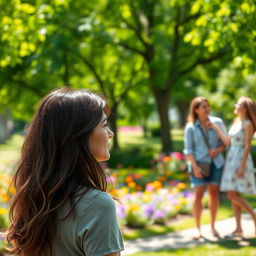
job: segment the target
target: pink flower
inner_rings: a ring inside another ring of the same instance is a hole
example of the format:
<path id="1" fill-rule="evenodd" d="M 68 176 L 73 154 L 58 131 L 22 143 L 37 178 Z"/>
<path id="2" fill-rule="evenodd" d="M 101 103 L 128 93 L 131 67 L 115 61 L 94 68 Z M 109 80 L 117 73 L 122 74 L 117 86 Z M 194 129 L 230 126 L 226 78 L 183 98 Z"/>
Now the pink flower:
<path id="1" fill-rule="evenodd" d="M 185 160 L 185 159 L 182 153 L 178 152 L 172 152 L 171 155 L 172 157 L 177 159 L 178 160 Z"/>
<path id="2" fill-rule="evenodd" d="M 114 184 L 115 184 L 117 180 L 116 177 L 112 176 L 106 176 L 107 183 Z"/>
<path id="3" fill-rule="evenodd" d="M 155 188 L 153 184 L 151 183 L 147 183 L 146 186 L 146 190 L 149 191 L 154 191 Z"/>

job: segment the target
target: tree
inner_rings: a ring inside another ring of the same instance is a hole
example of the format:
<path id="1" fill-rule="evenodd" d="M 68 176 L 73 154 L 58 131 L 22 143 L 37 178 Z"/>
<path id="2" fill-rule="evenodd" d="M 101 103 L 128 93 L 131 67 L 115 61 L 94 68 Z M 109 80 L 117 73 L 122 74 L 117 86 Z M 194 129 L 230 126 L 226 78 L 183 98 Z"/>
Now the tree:
<path id="1" fill-rule="evenodd" d="M 118 110 L 121 103 L 128 97 L 128 93 L 133 89 L 139 86 L 145 80 L 144 75 L 142 63 L 138 58 L 136 58 L 130 54 L 123 55 L 122 56 L 120 52 L 116 53 L 119 49 L 114 49 L 107 45 L 99 45 L 97 49 L 95 44 L 91 41 L 87 48 L 82 50 L 79 54 L 80 59 L 84 63 L 87 68 L 93 75 L 93 79 L 92 83 L 96 83 L 100 88 L 101 91 L 107 98 L 111 108 L 111 114 L 109 119 L 111 127 L 115 135 L 113 138 L 113 149 L 119 149 L 117 125 Z"/>
<path id="2" fill-rule="evenodd" d="M 129 91 L 140 84 L 144 80 L 143 63 L 138 57 L 127 52 L 123 53 L 121 48 L 110 45 L 109 35 L 103 31 L 99 19 L 99 11 L 105 5 L 100 1 L 89 2 L 73 1 L 53 1 L 49 4 L 41 1 L 34 1 L 29 4 L 25 4 L 18 0 L 13 0 L 10 5 L 2 6 L 6 11 L 1 29 L 4 33 L 4 42 L 9 40 L 10 44 L 5 43 L 3 47 L 3 60 L 0 64 L 1 89 L 0 94 L 3 98 L 3 105 L 14 107 L 16 117 L 28 120 L 33 112 L 33 107 L 40 98 L 58 85 L 64 85 L 82 87 L 89 87 L 102 92 L 108 98 L 112 113 L 110 117 L 110 122 L 115 134 L 114 139 L 114 148 L 118 148 L 117 123 L 117 114 L 119 105 L 127 96 Z M 16 51 L 10 56 L 11 47 Z M 12 27 L 7 33 L 6 27 Z M 11 26 L 16 23 L 20 26 Z M 14 36 L 18 33 L 18 37 Z"/>
<path id="3" fill-rule="evenodd" d="M 118 1 L 109 1 L 109 5 L 106 9 L 107 17 L 108 21 L 106 25 L 112 27 L 115 31 L 113 40 L 116 44 L 142 57 L 147 67 L 147 72 L 150 86 L 157 105 L 161 127 L 162 150 L 168 152 L 172 149 L 171 144 L 168 110 L 170 100 L 175 97 L 175 93 L 178 87 L 180 78 L 188 75 L 199 66 L 209 64 L 221 58 L 227 57 L 227 61 L 232 58 L 232 53 L 236 56 L 240 54 L 241 46 L 241 38 L 248 36 L 251 29 L 252 21 L 254 17 L 254 7 L 248 5 L 246 1 L 242 1 L 238 3 L 233 1 L 208 1 L 204 0 L 190 1 L 186 0 L 172 1 L 160 0 L 162 1 L 146 0 L 133 1 L 131 0 L 122 0 Z M 246 54 L 244 58 L 250 66 L 250 60 Z M 251 52 L 252 48 L 249 46 L 246 50 L 247 53 Z M 236 33 L 242 28 L 244 33 Z M 254 39 L 250 36 L 250 40 Z"/>
<path id="4" fill-rule="evenodd" d="M 232 61 L 242 69 L 245 77 L 255 65 L 255 0 L 233 1 L 229 0 L 219 1 L 197 0 L 193 1 L 185 0 L 140 0 L 136 1 L 130 0 L 86 1 L 56 0 L 49 1 L 35 0 L 25 3 L 20 0 L 11 0 L 7 2 L 3 0 L 0 15 L 3 21 L 0 25 L 1 39 L 1 50 L 0 73 L 1 83 L 0 100 L 11 105 L 17 105 L 24 115 L 28 116 L 37 99 L 55 87 L 64 83 L 68 85 L 77 84 L 81 87 L 87 84 L 104 92 L 109 99 L 113 112 L 112 125 L 116 130 L 116 111 L 133 86 L 149 86 L 157 107 L 161 124 L 162 151 L 168 152 L 172 150 L 168 112 L 169 105 L 178 102 L 181 110 L 185 101 L 182 92 L 186 87 L 185 81 L 197 81 L 201 79 L 194 77 L 200 68 L 222 59 L 225 64 Z"/>

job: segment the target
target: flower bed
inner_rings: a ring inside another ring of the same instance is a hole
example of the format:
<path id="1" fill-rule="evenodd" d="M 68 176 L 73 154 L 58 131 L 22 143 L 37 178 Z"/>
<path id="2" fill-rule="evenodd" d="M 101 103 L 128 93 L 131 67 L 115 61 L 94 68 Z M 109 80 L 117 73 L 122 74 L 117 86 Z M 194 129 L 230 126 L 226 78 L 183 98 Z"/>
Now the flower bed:
<path id="1" fill-rule="evenodd" d="M 114 184 L 115 189 L 109 189 L 112 195 L 120 199 L 120 203 L 117 203 L 117 213 L 120 223 L 129 227 L 142 228 L 152 224 L 164 224 L 171 218 L 179 214 L 184 214 L 191 213 L 192 194 L 188 186 L 188 175 L 186 171 L 186 165 L 185 160 L 182 154 L 178 152 L 167 155 L 162 154 L 154 159 L 155 165 L 154 170 L 149 170 L 146 174 L 138 173 L 133 170 L 128 174 L 123 175 L 117 170 L 111 173 L 109 180 L 110 183 Z"/>
<path id="2" fill-rule="evenodd" d="M 108 178 L 109 183 L 113 184 L 114 188 L 110 186 L 110 191 L 113 196 L 121 200 L 117 204 L 117 214 L 122 226 L 141 228 L 154 224 L 165 224 L 171 218 L 179 214 L 184 214 L 191 213 L 191 199 L 192 195 L 188 185 L 188 175 L 186 171 L 186 164 L 183 155 L 177 152 L 169 155 L 161 155 L 156 157 L 151 161 L 154 162 L 154 168 L 142 171 L 139 169 L 132 169 L 125 172 L 121 170 L 108 170 L 110 174 Z M 11 179 L 10 174 L 13 166 L 1 165 L 0 168 L 0 227 L 2 228 L 8 225 L 8 197 L 7 192 Z"/>
<path id="3" fill-rule="evenodd" d="M 0 230 L 2 230 L 7 227 L 9 223 L 8 214 L 8 207 L 9 197 L 8 193 L 12 194 L 13 192 L 14 194 L 14 190 L 10 185 L 12 176 L 11 175 L 14 165 L 14 163 L 10 162 L 3 162 L 5 163 L 0 163 Z M 0 233 L 0 255 L 4 252 L 4 248 L 5 242 L 4 238 Z"/>
<path id="4" fill-rule="evenodd" d="M 13 167 L 13 163 L 11 163 L 7 162 L 9 163 L 4 163 L 0 164 L 0 227 L 1 229 L 7 226 L 8 224 L 8 208 L 9 196 L 7 191 L 9 190 L 9 193 L 14 193 L 14 191 L 12 187 L 9 187 L 11 182 L 11 174 Z"/>
<path id="5" fill-rule="evenodd" d="M 156 190 L 158 191 L 147 190 L 143 192 L 138 192 L 128 193 L 121 197 L 121 203 L 117 203 L 117 214 L 121 225 L 126 225 L 133 228 L 142 228 L 148 225 L 155 224 L 164 224 L 172 217 L 178 214 L 190 213 L 191 209 L 191 200 L 192 194 L 188 191 L 181 191 L 178 186 L 183 183 L 178 183 L 176 187 L 172 189 L 163 188 Z M 119 190 L 120 194 L 128 192 L 124 188 Z"/>

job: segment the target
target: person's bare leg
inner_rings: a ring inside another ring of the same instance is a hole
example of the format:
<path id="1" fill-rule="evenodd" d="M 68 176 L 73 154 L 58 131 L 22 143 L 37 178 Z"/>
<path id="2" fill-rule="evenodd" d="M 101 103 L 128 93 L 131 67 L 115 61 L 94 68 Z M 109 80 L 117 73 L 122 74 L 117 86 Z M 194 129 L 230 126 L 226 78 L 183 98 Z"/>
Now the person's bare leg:
<path id="1" fill-rule="evenodd" d="M 198 233 L 194 236 L 194 239 L 199 239 L 201 236 L 200 221 L 203 207 L 202 202 L 202 200 L 206 186 L 196 186 L 194 190 L 193 210 L 193 214 L 195 221 L 195 223 L 197 230 Z"/>
<path id="2" fill-rule="evenodd" d="M 232 200 L 232 202 L 249 213 L 252 217 L 254 222 L 255 228 L 255 235 L 256 233 L 256 215 L 253 209 L 246 200 L 242 197 L 241 196 L 239 192 L 235 191 L 228 191 L 227 194 L 229 200 Z"/>
<path id="3" fill-rule="evenodd" d="M 208 185 L 209 197 L 209 207 L 211 219 L 211 228 L 213 236 L 218 237 L 219 237 L 219 235 L 215 228 L 215 222 L 217 214 L 217 212 L 219 205 L 219 187 L 218 185 L 210 184 Z"/>
<path id="4" fill-rule="evenodd" d="M 236 222 L 236 229 L 231 233 L 234 235 L 241 235 L 242 233 L 241 218 L 241 214 L 242 210 L 240 206 L 236 204 L 232 201 L 231 201 L 234 214 Z"/>

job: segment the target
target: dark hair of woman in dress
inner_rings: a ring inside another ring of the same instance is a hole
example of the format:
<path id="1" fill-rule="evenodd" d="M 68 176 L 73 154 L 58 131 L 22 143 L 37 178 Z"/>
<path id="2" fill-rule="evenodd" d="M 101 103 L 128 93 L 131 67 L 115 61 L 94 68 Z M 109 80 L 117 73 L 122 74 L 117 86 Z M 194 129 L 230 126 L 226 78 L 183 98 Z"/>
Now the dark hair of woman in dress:
<path id="1" fill-rule="evenodd" d="M 256 131 L 256 102 L 254 102 L 251 98 L 243 96 L 240 97 L 240 98 L 243 104 L 243 105 L 247 111 L 247 117 L 251 120 L 254 132 Z"/>
<path id="2" fill-rule="evenodd" d="M 109 112 L 108 105 L 104 99 L 98 95 L 86 90 L 72 90 L 68 88 L 63 88 L 54 91 L 43 98 L 36 114 L 29 128 L 22 150 L 22 155 L 15 175 L 13 179 L 13 184 L 16 192 L 12 199 L 10 207 L 10 216 L 11 224 L 7 232 L 7 239 L 11 246 L 10 253 L 20 256 L 28 256 L 51 255 L 51 243 L 54 237 L 56 230 L 56 226 L 57 210 L 67 202 L 70 202 L 71 206 L 70 211 L 67 217 L 75 213 L 75 197 L 84 195 L 90 188 L 102 191 L 106 191 L 107 186 L 106 179 L 106 174 L 98 162 L 94 157 L 89 147 L 88 139 L 94 128 L 98 125 L 102 118 L 104 113 L 108 116 Z"/>

